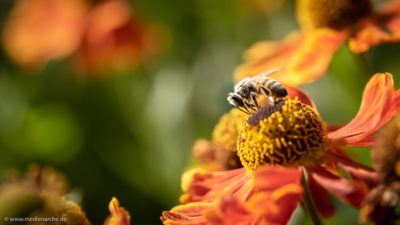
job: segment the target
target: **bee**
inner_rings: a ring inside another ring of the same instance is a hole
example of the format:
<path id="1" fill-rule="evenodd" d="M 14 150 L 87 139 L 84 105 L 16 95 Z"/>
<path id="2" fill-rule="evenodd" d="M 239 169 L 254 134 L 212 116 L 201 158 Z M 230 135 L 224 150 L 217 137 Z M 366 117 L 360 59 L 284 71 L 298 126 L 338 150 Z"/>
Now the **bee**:
<path id="1" fill-rule="evenodd" d="M 288 94 L 286 88 L 281 84 L 275 80 L 267 76 L 278 71 L 277 69 L 273 69 L 255 77 L 247 77 L 238 82 L 234 87 L 234 91 L 229 93 L 227 99 L 229 103 L 235 106 L 240 110 L 248 114 L 258 110 L 261 107 L 257 101 L 257 96 L 260 94 L 264 94 L 268 99 L 269 104 L 273 105 L 277 102 L 282 101 Z"/>

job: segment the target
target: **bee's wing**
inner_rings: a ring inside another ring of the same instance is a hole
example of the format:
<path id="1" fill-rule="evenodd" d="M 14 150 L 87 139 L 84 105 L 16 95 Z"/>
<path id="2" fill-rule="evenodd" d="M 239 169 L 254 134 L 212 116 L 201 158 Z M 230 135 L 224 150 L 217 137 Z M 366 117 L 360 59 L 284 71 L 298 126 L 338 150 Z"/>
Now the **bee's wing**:
<path id="1" fill-rule="evenodd" d="M 267 77 L 270 75 L 280 70 L 276 68 L 275 68 L 273 69 L 272 69 L 261 74 L 252 78 L 251 80 L 254 82 L 259 83 L 263 83 L 267 80 L 272 78 Z"/>

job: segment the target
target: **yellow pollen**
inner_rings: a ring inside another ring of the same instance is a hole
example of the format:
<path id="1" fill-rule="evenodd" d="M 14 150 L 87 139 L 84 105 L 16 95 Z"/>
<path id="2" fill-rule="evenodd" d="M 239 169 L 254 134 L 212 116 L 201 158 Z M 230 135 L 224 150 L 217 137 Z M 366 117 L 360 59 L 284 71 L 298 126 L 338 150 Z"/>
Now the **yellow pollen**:
<path id="1" fill-rule="evenodd" d="M 239 130 L 248 117 L 249 116 L 235 108 L 229 112 L 223 115 L 215 127 L 212 135 L 213 135 L 212 141 L 219 146 L 217 148 L 227 152 L 236 152 L 236 145 L 238 137 Z"/>
<path id="2" fill-rule="evenodd" d="M 372 5 L 370 0 L 297 0 L 297 18 L 300 26 L 304 31 L 308 31 L 319 28 L 325 27 L 339 30 L 346 26 L 351 25 L 362 17 L 370 15 L 372 11 Z"/>
<path id="3" fill-rule="evenodd" d="M 305 165 L 316 161 L 320 156 L 324 148 L 326 137 L 325 127 L 318 113 L 310 106 L 301 102 L 297 99 L 291 99 L 287 98 L 280 109 L 269 115 L 259 115 L 269 110 L 260 110 L 254 114 L 248 120 L 241 128 L 237 145 L 238 154 L 243 165 L 248 171 L 253 171 L 260 166 L 266 164 L 277 164 L 287 166 L 292 166 Z M 256 118 L 256 124 L 254 118 Z"/>

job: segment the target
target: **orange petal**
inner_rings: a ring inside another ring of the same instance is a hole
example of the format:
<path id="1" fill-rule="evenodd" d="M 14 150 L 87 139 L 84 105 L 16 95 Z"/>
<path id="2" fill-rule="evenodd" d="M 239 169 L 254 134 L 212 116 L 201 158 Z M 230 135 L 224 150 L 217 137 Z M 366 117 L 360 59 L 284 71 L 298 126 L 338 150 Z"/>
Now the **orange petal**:
<path id="1" fill-rule="evenodd" d="M 293 58 L 289 60 L 286 71 L 285 76 L 275 77 L 280 81 L 286 84 L 297 85 L 308 83 L 320 78 L 327 70 L 330 64 L 332 58 L 337 49 L 341 47 L 348 35 L 347 31 L 339 32 L 331 29 L 324 28 L 318 29 L 308 34 L 304 44 L 293 56 Z"/>
<path id="2" fill-rule="evenodd" d="M 322 167 L 318 166 L 310 170 L 310 174 L 315 180 L 317 182 L 327 190 L 333 194 L 339 199 L 355 207 L 359 207 L 363 199 L 368 192 L 368 188 L 362 183 L 358 182 L 354 180 L 347 180 L 328 171 Z"/>
<path id="3" fill-rule="evenodd" d="M 368 83 L 364 91 L 360 108 L 357 114 L 353 120 L 342 128 L 329 132 L 328 137 L 332 141 L 348 145 L 357 146 L 362 145 L 367 137 L 378 129 L 389 120 L 394 113 L 399 111 L 399 106 L 396 93 L 394 87 L 392 75 L 388 73 L 381 73 L 373 76 Z"/>
<path id="4" fill-rule="evenodd" d="M 387 33 L 382 30 L 376 25 L 374 21 L 368 18 L 361 21 L 360 22 L 354 34 L 349 40 L 349 47 L 353 52 L 358 53 L 362 53 L 366 52 L 373 46 L 375 46 L 379 44 L 387 37 Z"/>
<path id="5" fill-rule="evenodd" d="M 130 223 L 130 216 L 128 212 L 123 208 L 119 206 L 119 202 L 118 201 L 115 197 L 110 201 L 109 206 L 110 216 L 107 218 L 104 224 L 105 225 L 129 225 Z"/>
<path id="6" fill-rule="evenodd" d="M 304 36 L 299 32 L 293 32 L 285 37 L 282 41 L 269 41 L 259 42 L 250 47 L 245 53 L 244 57 L 245 59 L 245 63 L 237 67 L 234 73 L 234 77 L 235 83 L 246 77 L 252 77 L 260 74 L 275 68 L 279 68 L 278 72 L 274 73 L 274 78 L 278 78 L 278 82 L 281 74 L 285 73 L 285 69 L 288 61 L 292 58 L 293 54 L 300 48 L 304 42 Z M 285 84 L 292 85 L 291 83 L 287 83 Z"/>
<path id="7" fill-rule="evenodd" d="M 102 1 L 93 8 L 88 18 L 87 25 L 87 31 L 84 38 L 83 43 L 76 57 L 76 66 L 78 70 L 86 75 L 105 75 L 112 71 L 124 71 L 134 69 L 146 60 L 158 50 L 159 44 L 154 35 L 154 28 L 146 24 L 141 23 L 131 12 L 131 7 L 127 1 L 118 0 L 112 1 Z"/>
<path id="8" fill-rule="evenodd" d="M 247 62 L 239 66 L 235 71 L 234 77 L 236 81 L 249 76 L 254 76 L 273 68 L 278 68 L 279 71 L 271 75 L 271 78 L 290 86 L 297 86 L 304 83 L 312 82 L 322 76 L 326 71 L 329 65 L 333 55 L 336 51 L 343 43 L 347 37 L 347 31 L 340 32 L 325 28 L 316 30 L 305 35 L 298 33 L 292 33 L 280 42 L 265 42 L 257 43 L 246 52 L 246 56 Z"/>
<path id="9" fill-rule="evenodd" d="M 71 0 L 67 1 L 61 0 L 23 0 L 15 2 L 16 4 L 4 26 L 3 35 L 3 45 L 6 52 L 14 61 L 25 66 L 35 68 L 44 64 L 53 59 L 65 57 L 73 53 L 79 46 L 84 32 L 87 9 L 85 1 L 79 0 Z"/>
<path id="10" fill-rule="evenodd" d="M 169 211 L 164 211 L 162 214 L 161 219 L 165 225 L 203 225 L 207 224 L 205 219 L 203 215 L 204 215 L 205 211 L 211 207 L 211 203 L 199 203 L 195 202 L 197 203 L 191 203 L 184 205 L 182 205 L 175 207 Z"/>
<path id="11" fill-rule="evenodd" d="M 184 203 L 191 202 L 210 202 L 214 200 L 217 196 L 227 192 L 232 194 L 244 192 L 243 194 L 243 198 L 246 198 L 248 193 L 246 194 L 248 190 L 246 184 L 250 179 L 244 168 L 237 169 L 233 170 L 221 171 L 209 171 L 202 169 L 196 168 L 198 169 L 192 169 L 184 173 L 182 177 L 182 190 L 188 193 L 181 196 L 180 200 Z"/>
<path id="12" fill-rule="evenodd" d="M 265 167 L 258 171 L 255 176 L 256 184 L 253 190 L 253 194 L 245 201 L 243 202 L 232 196 L 225 196 L 219 201 L 217 207 L 207 212 L 206 217 L 211 224 L 226 225 L 270 224 L 287 224 L 287 223 L 301 198 L 303 193 L 303 189 L 300 183 L 301 171 L 296 169 L 279 167 Z M 266 179 L 270 181 L 265 182 Z"/>
<path id="13" fill-rule="evenodd" d="M 233 196 L 224 196 L 213 210 L 209 210 L 205 215 L 206 220 L 211 224 L 216 225 L 246 225 L 251 224 L 256 221 L 254 217 L 245 206 L 243 203 Z"/>
<path id="14" fill-rule="evenodd" d="M 261 224 L 285 224 L 296 207 L 303 192 L 300 182 L 300 175 L 301 171 L 297 169 L 281 167 L 263 167 L 256 171 L 253 178 L 247 177 L 245 182 L 234 179 L 240 177 L 232 174 L 241 174 L 247 172 L 243 169 L 238 169 L 233 171 L 215 172 L 211 173 L 207 176 L 201 176 L 204 178 L 200 183 L 206 184 L 208 179 L 213 180 L 214 185 L 209 186 L 209 193 L 213 193 L 212 198 L 203 198 L 204 202 L 192 202 L 175 207 L 168 212 L 164 212 L 161 218 L 165 224 L 178 225 L 197 225 L 210 224 L 243 225 L 252 224 L 256 221 L 261 221 L 266 222 Z M 196 180 L 202 180 L 192 178 L 192 181 L 187 184 L 183 185 L 190 190 L 190 185 Z M 219 184 L 214 182 L 222 182 L 225 189 L 219 186 Z M 198 172 L 191 172 L 191 178 Z M 259 180 L 253 185 L 253 180 Z"/>
<path id="15" fill-rule="evenodd" d="M 376 46 L 382 43 L 391 43 L 400 41 L 400 2 L 396 0 L 392 0 L 387 2 L 382 8 L 377 11 L 376 15 L 372 18 L 367 18 L 360 21 L 356 26 L 354 32 L 353 37 L 351 37 L 349 42 L 349 46 L 352 51 L 356 53 L 363 53 L 367 51 L 372 47 Z"/>

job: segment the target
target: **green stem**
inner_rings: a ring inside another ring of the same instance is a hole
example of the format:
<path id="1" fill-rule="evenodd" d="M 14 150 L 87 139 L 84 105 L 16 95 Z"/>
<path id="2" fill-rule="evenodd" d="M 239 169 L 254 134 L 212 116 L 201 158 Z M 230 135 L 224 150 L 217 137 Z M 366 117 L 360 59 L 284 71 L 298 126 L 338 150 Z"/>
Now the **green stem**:
<path id="1" fill-rule="evenodd" d="M 303 207 L 304 207 L 311 219 L 314 225 L 322 225 L 322 223 L 319 217 L 316 209 L 312 199 L 310 190 L 307 182 L 306 171 L 304 167 L 302 169 L 302 183 L 304 190 L 304 196 L 302 202 Z"/>

